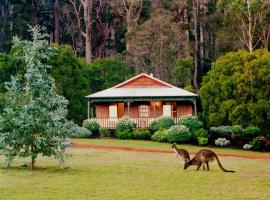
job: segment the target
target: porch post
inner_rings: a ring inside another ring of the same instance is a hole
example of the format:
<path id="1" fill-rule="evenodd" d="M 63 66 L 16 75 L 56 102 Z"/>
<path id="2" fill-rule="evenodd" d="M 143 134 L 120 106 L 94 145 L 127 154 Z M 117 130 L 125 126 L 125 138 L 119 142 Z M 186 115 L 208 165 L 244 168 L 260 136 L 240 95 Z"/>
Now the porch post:
<path id="1" fill-rule="evenodd" d="M 87 117 L 88 115 L 88 119 L 90 119 L 90 103 L 89 98 L 87 102 L 88 102 L 88 110 L 87 115 L 88 113 Z"/>
<path id="2" fill-rule="evenodd" d="M 193 102 L 194 106 L 194 113 L 196 117 L 197 115 L 197 111 L 196 98 Z"/>
<path id="3" fill-rule="evenodd" d="M 128 108 L 127 113 L 129 117 L 130 115 L 130 101 L 127 101 Z"/>
<path id="4" fill-rule="evenodd" d="M 156 99 L 154 99 L 154 118 L 156 118 Z"/>

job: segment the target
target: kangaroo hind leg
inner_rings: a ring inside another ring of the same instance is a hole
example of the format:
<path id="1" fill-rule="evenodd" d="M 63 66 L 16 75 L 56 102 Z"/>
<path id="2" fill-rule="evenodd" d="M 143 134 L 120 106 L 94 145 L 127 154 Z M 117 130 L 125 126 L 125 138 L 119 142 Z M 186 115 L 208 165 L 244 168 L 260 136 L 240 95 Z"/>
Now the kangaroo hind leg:
<path id="1" fill-rule="evenodd" d="M 197 166 L 197 172 L 199 170 L 202 164 L 202 162 L 200 162 Z"/>

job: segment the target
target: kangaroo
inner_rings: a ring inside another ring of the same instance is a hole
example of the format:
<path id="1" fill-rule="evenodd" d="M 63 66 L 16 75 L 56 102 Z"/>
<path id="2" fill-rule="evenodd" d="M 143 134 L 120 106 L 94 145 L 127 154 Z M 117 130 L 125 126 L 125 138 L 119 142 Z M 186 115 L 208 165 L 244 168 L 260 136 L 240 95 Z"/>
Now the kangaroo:
<path id="1" fill-rule="evenodd" d="M 190 160 L 190 156 L 188 152 L 189 151 L 184 150 L 186 149 L 181 149 L 177 148 L 176 143 L 173 143 L 172 147 L 176 155 L 176 157 L 182 157 L 184 159 L 185 163 L 189 162 Z"/>
<path id="2" fill-rule="evenodd" d="M 205 170 L 205 163 L 207 167 L 207 170 L 209 170 L 209 162 L 213 162 L 216 158 L 218 165 L 222 171 L 227 172 L 234 172 L 236 171 L 228 170 L 224 169 L 219 160 L 217 154 L 212 151 L 207 149 L 203 149 L 201 150 L 195 154 L 194 158 L 193 158 L 189 161 L 185 163 L 184 168 L 185 169 L 192 165 L 197 165 L 197 170 L 199 170 L 202 164 L 203 166 L 203 170 Z"/>

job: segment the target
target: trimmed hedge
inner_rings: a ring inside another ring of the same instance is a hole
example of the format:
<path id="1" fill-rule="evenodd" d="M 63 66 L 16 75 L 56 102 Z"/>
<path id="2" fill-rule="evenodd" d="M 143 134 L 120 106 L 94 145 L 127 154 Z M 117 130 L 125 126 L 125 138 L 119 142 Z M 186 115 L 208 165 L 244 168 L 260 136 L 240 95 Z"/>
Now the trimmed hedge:
<path id="1" fill-rule="evenodd" d="M 257 127 L 248 127 L 244 129 L 242 135 L 248 137 L 257 137 L 261 132 L 261 130 Z"/>
<path id="2" fill-rule="evenodd" d="M 197 116 L 186 116 L 188 117 L 184 117 L 176 124 L 179 125 L 183 125 L 187 127 L 187 129 L 188 127 L 190 131 L 193 132 L 203 127 L 203 123 L 201 122 Z"/>
<path id="3" fill-rule="evenodd" d="M 134 139 L 144 140 L 148 140 L 151 139 L 152 134 L 151 133 L 150 131 L 144 128 L 137 128 L 136 130 L 135 128 L 134 135 Z"/>
<path id="4" fill-rule="evenodd" d="M 106 128 L 99 128 L 99 133 L 101 137 L 110 137 L 110 130 Z"/>
<path id="5" fill-rule="evenodd" d="M 167 141 L 171 143 L 188 143 L 191 138 L 191 134 L 186 126 L 182 125 L 176 125 L 167 130 Z"/>
<path id="6" fill-rule="evenodd" d="M 160 129 L 160 128 L 164 128 L 167 129 L 174 125 L 174 120 L 173 118 L 168 116 L 163 116 L 165 117 L 162 117 L 158 119 L 152 121 L 150 125 L 150 129 L 153 131 L 156 131 Z"/>
<path id="7" fill-rule="evenodd" d="M 100 126 L 94 119 L 87 119 L 83 121 L 83 125 L 82 126 L 92 132 L 97 131 L 99 130 Z"/>
<path id="8" fill-rule="evenodd" d="M 163 128 L 161 128 L 153 134 L 151 138 L 153 140 L 159 142 L 167 142 L 167 130 Z"/>
<path id="9" fill-rule="evenodd" d="M 126 140 L 132 139 L 134 134 L 130 130 L 126 129 L 127 130 L 120 131 L 116 131 L 115 134 L 116 138 Z"/>
<path id="10" fill-rule="evenodd" d="M 208 143 L 208 138 L 200 137 L 198 139 L 198 145 L 202 146 L 206 146 Z"/>
<path id="11" fill-rule="evenodd" d="M 129 130 L 131 133 L 136 127 L 136 123 L 132 121 L 130 117 L 126 116 L 124 116 L 124 117 L 120 119 L 116 125 L 116 131 L 122 131 Z"/>
<path id="12" fill-rule="evenodd" d="M 73 137 L 78 138 L 88 138 L 92 136 L 92 132 L 84 127 L 82 127 L 80 133 L 77 135 L 73 135 Z"/>

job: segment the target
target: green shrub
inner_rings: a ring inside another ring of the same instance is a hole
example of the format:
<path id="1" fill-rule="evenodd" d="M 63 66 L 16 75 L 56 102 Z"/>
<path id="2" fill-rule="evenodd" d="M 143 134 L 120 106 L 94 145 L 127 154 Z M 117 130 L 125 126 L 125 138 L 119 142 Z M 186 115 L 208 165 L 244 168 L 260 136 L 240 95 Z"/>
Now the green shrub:
<path id="1" fill-rule="evenodd" d="M 125 116 L 124 117 L 120 119 L 118 123 L 116 125 L 116 131 L 122 131 L 129 130 L 129 132 L 133 132 L 133 131 L 136 127 L 136 123 L 131 120 L 133 119 L 129 118 L 131 117 Z"/>
<path id="2" fill-rule="evenodd" d="M 210 128 L 210 132 L 214 133 L 219 136 L 231 136 L 232 134 L 232 127 L 230 126 L 222 126 L 218 127 L 212 127 Z"/>
<path id="3" fill-rule="evenodd" d="M 257 150 L 261 150 L 263 146 L 262 142 L 264 138 L 261 136 L 257 136 L 259 137 L 256 137 L 248 144 L 252 145 L 252 149 Z"/>
<path id="4" fill-rule="evenodd" d="M 186 116 L 188 117 L 184 117 L 181 119 L 180 120 L 177 124 L 179 125 L 183 125 L 187 127 L 187 129 L 188 127 L 190 131 L 193 132 L 201 128 L 202 128 L 203 124 L 201 121 L 200 122 L 197 116 Z"/>
<path id="5" fill-rule="evenodd" d="M 162 117 L 158 119 L 152 121 L 150 125 L 150 129 L 153 131 L 156 131 L 160 129 L 160 128 L 164 128 L 167 129 L 171 127 L 173 124 L 174 126 L 174 121 L 172 117 L 167 116 L 163 116 L 165 117 Z"/>
<path id="6" fill-rule="evenodd" d="M 150 131 L 144 128 L 137 128 L 136 130 L 135 128 L 134 135 L 134 139 L 145 140 L 151 139 L 152 134 L 151 133 Z"/>
<path id="7" fill-rule="evenodd" d="M 219 139 L 215 140 L 215 145 L 224 147 L 225 146 L 229 146 L 230 144 L 230 140 L 228 140 L 225 138 L 217 138 Z"/>
<path id="8" fill-rule="evenodd" d="M 119 130 L 115 132 L 115 136 L 119 139 L 128 140 L 128 139 L 132 139 L 133 137 L 133 132 L 127 129 L 125 130 L 120 130 L 122 131 Z"/>
<path id="9" fill-rule="evenodd" d="M 153 140 L 159 142 L 166 142 L 167 140 L 167 130 L 163 128 L 161 128 L 153 134 L 151 138 Z"/>
<path id="10" fill-rule="evenodd" d="M 202 137 L 198 137 L 198 144 L 201 146 L 206 146 L 208 143 L 208 138 Z"/>
<path id="11" fill-rule="evenodd" d="M 248 127 L 244 129 L 242 134 L 244 135 L 242 136 L 251 137 L 255 137 L 259 135 L 261 131 L 258 127 Z"/>
<path id="12" fill-rule="evenodd" d="M 193 133 L 192 134 L 192 138 L 193 142 L 197 142 L 199 145 L 204 146 L 202 145 L 207 145 L 209 136 L 208 133 L 208 131 L 202 128 L 198 130 L 197 130 Z M 201 145 L 199 139 L 201 138 Z M 206 137 L 207 141 L 205 139 Z M 206 144 L 203 143 L 207 142 L 206 143 Z"/>
<path id="13" fill-rule="evenodd" d="M 186 126 L 182 125 L 176 125 L 167 130 L 167 141 L 171 143 L 187 143 L 191 138 L 191 134 Z"/>
<path id="14" fill-rule="evenodd" d="M 208 138 L 209 134 L 208 136 L 208 131 L 202 128 L 200 129 L 195 131 L 194 134 L 197 140 L 197 138 Z"/>
<path id="15" fill-rule="evenodd" d="M 238 136 L 242 135 L 243 131 L 243 128 L 242 127 L 238 125 L 235 125 L 231 127 L 231 130 L 234 135 L 238 135 Z"/>
<path id="16" fill-rule="evenodd" d="M 110 130 L 106 128 L 99 128 L 99 133 L 101 137 L 110 137 Z"/>
<path id="17" fill-rule="evenodd" d="M 92 132 L 89 130 L 83 127 L 80 129 L 80 133 L 76 135 L 73 135 L 73 137 L 78 138 L 88 138 L 92 136 Z"/>
<path id="18" fill-rule="evenodd" d="M 83 123 L 83 127 L 93 132 L 96 131 L 98 131 L 100 127 L 100 125 L 93 119 L 86 119 L 88 120 L 84 120 Z"/>

